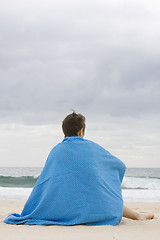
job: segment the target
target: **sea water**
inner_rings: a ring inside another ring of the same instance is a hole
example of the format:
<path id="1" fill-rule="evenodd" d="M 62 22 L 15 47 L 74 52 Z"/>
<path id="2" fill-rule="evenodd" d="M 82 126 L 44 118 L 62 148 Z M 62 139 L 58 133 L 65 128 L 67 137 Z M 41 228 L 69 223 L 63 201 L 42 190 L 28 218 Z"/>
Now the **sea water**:
<path id="1" fill-rule="evenodd" d="M 160 168 L 128 168 L 126 171 L 122 184 L 122 193 L 124 201 L 143 202 L 160 202 Z"/>
<path id="2" fill-rule="evenodd" d="M 124 201 L 145 202 L 160 202 L 160 168 L 127 168 L 122 184 L 122 193 Z M 24 200 L 28 198 L 43 168 L 37 167 L 24 167 L 26 168 L 20 167 L 0 167 L 0 200 L 15 199 L 24 199 Z"/>

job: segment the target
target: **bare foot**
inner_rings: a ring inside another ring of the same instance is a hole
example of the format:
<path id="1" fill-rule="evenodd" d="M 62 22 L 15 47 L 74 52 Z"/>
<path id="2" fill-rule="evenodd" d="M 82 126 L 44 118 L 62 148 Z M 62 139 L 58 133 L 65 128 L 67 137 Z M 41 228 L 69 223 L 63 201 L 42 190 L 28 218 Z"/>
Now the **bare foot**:
<path id="1" fill-rule="evenodd" d="M 137 215 L 139 215 L 137 220 L 150 220 L 154 218 L 154 214 L 144 214 L 140 213 Z"/>
<path id="2" fill-rule="evenodd" d="M 153 214 L 145 213 L 147 214 L 142 213 L 138 213 L 131 209 L 130 209 L 124 205 L 123 208 L 123 217 L 135 220 L 149 220 L 154 218 L 154 215 Z"/>

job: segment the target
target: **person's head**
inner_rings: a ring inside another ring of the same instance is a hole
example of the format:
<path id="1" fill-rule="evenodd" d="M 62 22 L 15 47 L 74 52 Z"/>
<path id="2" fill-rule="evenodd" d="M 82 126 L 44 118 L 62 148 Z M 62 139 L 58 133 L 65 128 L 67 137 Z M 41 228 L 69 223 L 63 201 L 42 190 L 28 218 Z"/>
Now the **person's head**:
<path id="1" fill-rule="evenodd" d="M 85 118 L 81 113 L 77 114 L 74 112 L 71 114 L 70 114 L 63 120 L 62 125 L 63 132 L 65 137 L 76 136 L 82 137 L 84 136 L 85 128 L 86 124 L 85 126 Z"/>

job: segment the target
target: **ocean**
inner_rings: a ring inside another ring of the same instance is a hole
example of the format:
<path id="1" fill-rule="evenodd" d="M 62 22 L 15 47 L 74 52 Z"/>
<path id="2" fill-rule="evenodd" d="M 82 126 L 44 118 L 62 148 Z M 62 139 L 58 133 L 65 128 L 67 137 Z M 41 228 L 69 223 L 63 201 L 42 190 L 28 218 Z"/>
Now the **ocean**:
<path id="1" fill-rule="evenodd" d="M 124 201 L 141 202 L 160 202 L 160 168 L 127 168 L 122 184 L 122 193 Z M 24 200 L 28 198 L 43 168 L 37 167 L 0 167 L 0 200 L 17 199 L 24 199 Z"/>

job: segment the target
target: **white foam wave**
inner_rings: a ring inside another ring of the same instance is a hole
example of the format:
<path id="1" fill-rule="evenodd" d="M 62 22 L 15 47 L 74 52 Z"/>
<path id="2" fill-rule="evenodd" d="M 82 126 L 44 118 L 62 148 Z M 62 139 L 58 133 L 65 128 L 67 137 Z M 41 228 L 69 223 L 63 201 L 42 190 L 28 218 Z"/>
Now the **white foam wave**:
<path id="1" fill-rule="evenodd" d="M 123 189 L 122 192 L 123 198 L 125 203 L 126 202 L 160 202 L 160 190 L 141 190 L 135 189 L 137 190 L 127 189 Z"/>
<path id="2" fill-rule="evenodd" d="M 124 201 L 132 202 L 160 202 L 160 190 L 148 190 L 130 189 L 123 189 L 122 192 L 123 197 Z M 17 199 L 23 200 L 27 200 L 32 190 L 32 188 L 10 188 L 0 187 L 0 200 L 19 200 Z"/>
<path id="3" fill-rule="evenodd" d="M 37 179 L 40 175 L 41 174 L 36 174 L 32 177 L 35 179 Z"/>
<path id="4" fill-rule="evenodd" d="M 10 188 L 0 187 L 0 200 L 16 199 L 27 199 L 29 196 L 32 190 L 32 188 Z"/>
<path id="5" fill-rule="evenodd" d="M 141 189 L 156 190 L 160 190 L 160 179 L 154 178 L 142 178 L 128 177 L 124 177 L 124 179 L 122 183 L 122 188 L 127 189 Z"/>

